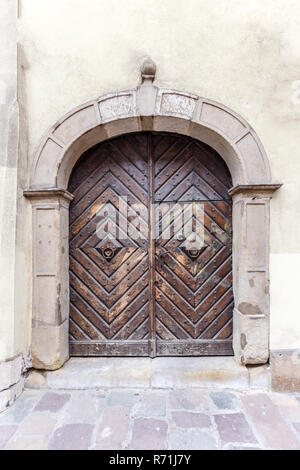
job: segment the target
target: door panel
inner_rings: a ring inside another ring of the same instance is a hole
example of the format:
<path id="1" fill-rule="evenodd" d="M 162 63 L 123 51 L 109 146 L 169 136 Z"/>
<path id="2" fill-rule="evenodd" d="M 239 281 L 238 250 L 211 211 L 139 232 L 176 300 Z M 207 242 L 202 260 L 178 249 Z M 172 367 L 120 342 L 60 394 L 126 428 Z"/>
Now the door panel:
<path id="1" fill-rule="evenodd" d="M 227 195 L 231 184 L 230 175 L 222 159 L 209 147 L 186 137 L 169 134 L 139 133 L 124 136 L 107 141 L 88 151 L 77 164 L 72 174 L 69 189 L 74 196 L 70 210 L 70 354 L 80 356 L 104 356 L 207 355 L 232 354 L 232 315 L 233 305 L 231 243 L 231 201 Z M 124 213 L 124 200 L 128 207 Z"/>
<path id="2" fill-rule="evenodd" d="M 70 191 L 75 195 L 70 210 L 70 288 L 71 292 L 70 325 L 70 343 L 71 355 L 148 355 L 149 322 L 148 318 L 149 302 L 149 274 L 148 239 L 144 237 L 131 237 L 127 225 L 131 225 L 124 214 L 120 205 L 119 197 L 126 198 L 131 207 L 144 207 L 142 214 L 147 213 L 148 203 L 148 170 L 147 135 L 137 137 L 133 136 L 107 142 L 85 156 L 75 169 L 71 179 Z M 146 226 L 148 222 L 147 218 L 143 221 Z"/>
<path id="3" fill-rule="evenodd" d="M 215 152 L 203 145 L 185 138 L 178 137 L 175 144 L 173 136 L 153 136 L 153 151 L 155 162 L 155 173 L 156 229 L 155 272 L 156 355 L 169 355 L 232 354 L 232 313 L 233 309 L 231 239 L 231 202 L 228 196 L 230 177 L 227 169 Z"/>

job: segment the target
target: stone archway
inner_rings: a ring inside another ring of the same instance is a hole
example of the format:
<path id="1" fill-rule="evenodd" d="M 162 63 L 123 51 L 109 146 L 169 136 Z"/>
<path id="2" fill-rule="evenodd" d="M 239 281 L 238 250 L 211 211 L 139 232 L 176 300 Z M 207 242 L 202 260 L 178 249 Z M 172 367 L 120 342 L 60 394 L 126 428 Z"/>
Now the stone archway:
<path id="1" fill-rule="evenodd" d="M 74 109 L 55 124 L 44 138 L 38 150 L 33 163 L 29 188 L 23 194 L 32 201 L 33 217 L 33 310 L 32 333 L 32 358 L 34 367 L 52 370 L 61 367 L 68 357 L 69 291 L 68 264 L 68 209 L 72 196 L 67 190 L 70 174 L 79 157 L 90 147 L 109 138 L 131 132 L 148 131 L 170 132 L 189 136 L 208 144 L 221 155 L 230 170 L 234 186 L 229 192 L 233 200 L 233 283 L 234 293 L 233 346 L 236 359 L 242 364 L 261 364 L 268 361 L 269 353 L 269 205 L 272 194 L 281 184 L 272 184 L 269 163 L 261 142 L 249 124 L 237 114 L 221 104 L 184 92 L 156 88 L 153 84 L 155 69 L 148 61 L 142 71 L 142 85 L 132 90 L 105 95 Z"/>

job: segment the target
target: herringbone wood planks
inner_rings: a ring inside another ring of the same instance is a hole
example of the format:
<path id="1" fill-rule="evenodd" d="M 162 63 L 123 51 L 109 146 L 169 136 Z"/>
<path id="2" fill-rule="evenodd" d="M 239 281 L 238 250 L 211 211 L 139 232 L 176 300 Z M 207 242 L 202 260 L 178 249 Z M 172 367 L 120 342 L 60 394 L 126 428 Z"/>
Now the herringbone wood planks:
<path id="1" fill-rule="evenodd" d="M 69 189 L 74 195 L 70 210 L 70 339 L 72 355 L 149 355 L 149 297 L 155 298 L 155 319 L 153 324 L 157 355 L 182 355 L 231 354 L 233 295 L 232 291 L 231 224 L 231 201 L 228 196 L 228 190 L 231 185 L 229 172 L 220 157 L 210 148 L 189 138 L 168 134 L 139 133 L 117 138 L 107 141 L 88 151 L 77 164 L 71 177 Z M 168 217 L 176 201 L 179 215 L 185 204 L 200 203 L 202 215 L 199 221 L 193 209 L 188 221 L 191 227 L 200 227 L 204 236 L 204 247 L 198 256 L 190 256 L 190 252 L 184 249 L 176 231 L 176 216 L 171 221 L 171 233 L 166 238 L 161 231 L 163 220 Z M 153 187 L 154 201 L 159 207 L 155 228 L 148 227 L 149 185 L 149 162 L 151 158 L 153 169 Z M 126 196 L 128 204 L 133 210 L 128 222 L 132 236 L 123 239 L 124 222 L 118 196 Z M 155 265 L 152 273 L 149 267 L 149 247 L 151 242 L 151 233 L 154 229 L 158 235 L 155 241 Z M 147 235 L 138 237 L 134 222 L 137 206 L 142 220 L 143 233 Z M 116 230 L 116 243 L 105 236 L 111 230 Z M 150 275 L 155 280 L 153 292 L 149 291 Z M 103 212 L 104 205 L 109 208 L 107 212 Z M 114 256 L 106 258 L 105 252 Z"/>

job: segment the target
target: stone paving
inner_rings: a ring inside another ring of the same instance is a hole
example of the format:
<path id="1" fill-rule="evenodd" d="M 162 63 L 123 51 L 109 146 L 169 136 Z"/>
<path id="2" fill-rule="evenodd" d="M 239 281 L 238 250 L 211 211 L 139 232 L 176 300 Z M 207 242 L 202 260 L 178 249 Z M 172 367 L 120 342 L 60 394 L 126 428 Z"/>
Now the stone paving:
<path id="1" fill-rule="evenodd" d="M 124 389 L 104 390 L 97 389 L 80 391 L 26 390 L 13 406 L 0 415 L 0 449 L 34 449 L 90 449 L 159 450 L 226 449 L 230 450 L 259 449 L 300 449 L 300 395 L 291 395 L 257 391 L 244 392 L 195 389 L 185 390 Z"/>

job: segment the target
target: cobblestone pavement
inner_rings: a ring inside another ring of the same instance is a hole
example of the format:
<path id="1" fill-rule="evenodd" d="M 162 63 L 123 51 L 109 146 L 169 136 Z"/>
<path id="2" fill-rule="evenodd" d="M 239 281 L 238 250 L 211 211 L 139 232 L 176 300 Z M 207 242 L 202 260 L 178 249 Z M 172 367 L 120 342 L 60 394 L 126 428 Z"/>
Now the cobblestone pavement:
<path id="1" fill-rule="evenodd" d="M 118 389 L 113 390 L 58 391 L 26 390 L 12 407 L 0 414 L 0 449 L 134 449 L 161 449 L 189 450 L 196 449 L 300 449 L 300 396 L 265 392 L 208 391 L 195 389 L 185 390 L 162 390 Z"/>

